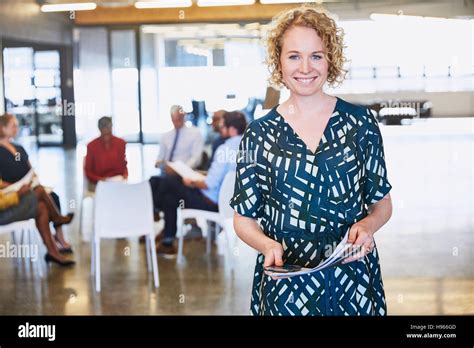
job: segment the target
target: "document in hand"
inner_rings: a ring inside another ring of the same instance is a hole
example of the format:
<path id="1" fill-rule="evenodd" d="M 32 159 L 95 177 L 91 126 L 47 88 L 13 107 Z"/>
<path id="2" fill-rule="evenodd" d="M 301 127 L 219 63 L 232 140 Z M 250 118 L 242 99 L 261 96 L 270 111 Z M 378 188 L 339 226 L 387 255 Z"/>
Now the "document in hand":
<path id="1" fill-rule="evenodd" d="M 353 243 L 347 243 L 348 236 L 349 232 L 347 232 L 345 236 L 341 242 L 337 246 L 334 251 L 327 259 L 323 261 L 317 266 L 313 268 L 308 268 L 300 267 L 292 265 L 286 265 L 285 270 L 279 271 L 273 271 L 266 269 L 264 273 L 276 279 L 287 278 L 307 274 L 325 269 L 331 267 L 335 266 L 339 264 L 346 258 L 353 255 L 357 252 L 357 248 L 354 248 Z"/>
<path id="2" fill-rule="evenodd" d="M 201 181 L 205 180 L 205 176 L 198 172 L 194 170 L 182 161 L 176 161 L 172 162 L 167 162 L 166 165 L 168 166 L 179 175 L 184 178 L 187 178 L 194 181 Z"/>
<path id="3" fill-rule="evenodd" d="M 23 178 L 16 182 L 8 186 L 1 191 L 6 194 L 7 193 L 15 192 L 19 191 L 22 186 L 30 184 L 34 186 L 36 180 L 34 171 L 35 170 L 31 169 L 30 170 Z"/>

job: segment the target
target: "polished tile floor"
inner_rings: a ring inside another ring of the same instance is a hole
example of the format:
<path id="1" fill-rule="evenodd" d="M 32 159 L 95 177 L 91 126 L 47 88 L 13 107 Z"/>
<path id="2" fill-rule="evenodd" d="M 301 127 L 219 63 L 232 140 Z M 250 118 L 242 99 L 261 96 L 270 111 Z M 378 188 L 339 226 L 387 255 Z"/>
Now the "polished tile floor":
<path id="1" fill-rule="evenodd" d="M 381 258 L 389 315 L 474 314 L 474 161 L 474 119 L 424 121 L 411 126 L 383 128 L 388 170 L 393 189 L 394 212 L 391 221 L 377 233 L 376 238 Z M 144 246 L 135 239 L 102 242 L 102 292 L 98 294 L 94 292 L 90 274 L 90 245 L 79 236 L 77 220 L 65 231 L 75 250 L 76 267 L 66 270 L 54 266 L 44 267 L 46 276 L 42 281 L 31 269 L 31 265 L 23 260 L 8 258 L 0 259 L 0 314 L 169 314 L 173 315 L 234 314 L 248 314 L 250 289 L 255 258 L 253 252 L 240 244 L 234 259 L 237 268 L 231 272 L 224 256 L 218 255 L 215 246 L 209 256 L 205 254 L 205 241 L 185 241 L 186 263 L 178 266 L 175 261 L 159 258 L 160 288 L 155 291 L 147 272 Z M 65 211 L 77 211 L 82 188 L 81 164 L 85 149 L 82 143 L 74 151 L 53 148 L 29 149 L 32 163 L 37 170 L 44 185 L 53 187 L 61 196 Z M 139 181 L 152 175 L 157 146 L 130 144 L 127 149 L 131 181 Z M 8 243 L 10 235 L 0 235 L 0 243 Z M 85 230 L 90 230 L 90 220 L 86 214 Z"/>

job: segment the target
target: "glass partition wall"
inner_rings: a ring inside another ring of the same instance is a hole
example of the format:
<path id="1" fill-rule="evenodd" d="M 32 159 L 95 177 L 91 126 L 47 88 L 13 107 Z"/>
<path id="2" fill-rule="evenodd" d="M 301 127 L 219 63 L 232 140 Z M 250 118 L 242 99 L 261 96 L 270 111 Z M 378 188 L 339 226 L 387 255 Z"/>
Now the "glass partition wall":
<path id="1" fill-rule="evenodd" d="M 197 24 L 186 26 L 141 26 L 141 79 L 142 115 L 145 141 L 156 141 L 158 135 L 172 128 L 169 111 L 172 104 L 181 104 L 186 112 L 193 113 L 193 104 L 201 103 L 207 113 L 197 121 L 198 126 L 205 128 L 213 112 L 222 109 L 231 111 L 244 109 L 252 98 L 263 98 L 266 90 L 267 71 L 263 64 L 264 54 L 260 39 L 260 31 L 256 33 L 248 30 L 239 30 L 239 24 Z"/>
<path id="2" fill-rule="evenodd" d="M 246 108 L 251 99 L 264 99 L 268 83 L 268 71 L 264 63 L 265 49 L 262 40 L 268 29 L 268 24 L 257 23 L 143 25 L 130 28 L 110 27 L 76 28 L 78 58 L 75 71 L 76 102 L 84 103 L 85 115 L 76 118 L 78 137 L 87 138 L 96 131 L 94 122 L 91 132 L 89 120 L 105 115 L 113 115 L 116 133 L 129 141 L 157 142 L 160 134 L 172 128 L 169 113 L 171 105 L 180 103 L 188 114 L 199 109 L 197 124 L 206 127 L 213 112 L 220 109 L 239 110 Z M 341 94 L 371 94 L 375 97 L 381 93 L 474 91 L 474 20 L 413 17 L 355 21 L 340 21 L 339 25 L 347 31 L 345 38 L 348 75 L 342 85 L 327 92 Z M 443 32 L 446 37 L 460 38 L 447 43 L 447 49 L 440 50 L 437 43 Z M 289 94 L 284 88 L 281 92 L 282 98 Z"/>
<path id="3" fill-rule="evenodd" d="M 75 48 L 74 85 L 76 108 L 76 129 L 78 138 L 87 141 L 98 135 L 97 125 L 97 121 L 101 116 L 112 115 L 112 107 L 111 78 L 108 49 L 108 31 L 104 28 L 82 28 L 79 30 L 74 30 Z"/>
<path id="4" fill-rule="evenodd" d="M 110 31 L 110 47 L 111 69 L 112 93 L 112 112 L 114 123 L 114 131 L 116 135 L 124 139 L 128 142 L 141 142 L 141 136 L 139 108 L 139 85 L 137 55 L 137 34 L 135 29 L 119 29 Z"/>
<path id="5" fill-rule="evenodd" d="M 6 111 L 13 114 L 18 118 L 20 130 L 18 135 L 25 139 L 30 138 L 39 145 L 63 145 L 63 104 L 61 83 L 60 49 L 49 49 L 32 46 L 16 44 L 20 47 L 7 47 L 3 48 L 5 103 Z"/>
<path id="6" fill-rule="evenodd" d="M 172 104 L 180 104 L 188 114 L 193 112 L 193 101 L 201 103 L 208 113 L 197 121 L 205 132 L 213 112 L 220 109 L 231 110 L 245 109 L 251 98 L 264 98 L 266 90 L 267 70 L 263 64 L 264 54 L 260 39 L 260 32 L 238 31 L 234 24 L 231 29 L 228 24 L 195 24 L 178 26 L 164 25 L 148 25 L 137 28 L 75 28 L 77 59 L 75 74 L 76 103 L 91 106 L 82 108 L 85 112 L 76 118 L 78 137 L 87 141 L 97 134 L 95 120 L 104 115 L 112 115 L 114 122 L 114 132 L 129 142 L 156 143 L 159 139 L 159 135 L 172 128 L 169 111 Z"/>
<path id="7" fill-rule="evenodd" d="M 76 108 L 76 127 L 79 138 L 87 141 L 98 135 L 97 120 L 103 116 L 113 116 L 114 133 L 129 142 L 140 142 L 139 87 L 137 56 L 137 29 L 122 29 L 112 30 L 100 27 L 75 29 L 74 35 L 75 39 L 76 61 L 74 72 Z"/>

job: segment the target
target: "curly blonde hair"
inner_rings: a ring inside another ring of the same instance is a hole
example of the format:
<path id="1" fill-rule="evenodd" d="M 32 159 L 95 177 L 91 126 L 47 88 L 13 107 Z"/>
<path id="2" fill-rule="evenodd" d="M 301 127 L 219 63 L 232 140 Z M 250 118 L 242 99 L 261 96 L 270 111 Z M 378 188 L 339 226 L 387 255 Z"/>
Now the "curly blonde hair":
<path id="1" fill-rule="evenodd" d="M 335 86 L 341 83 L 344 79 L 347 72 L 343 67 L 346 60 L 343 53 L 344 46 L 343 39 L 344 33 L 342 28 L 337 27 L 335 22 L 323 9 L 310 5 L 304 5 L 293 9 L 281 12 L 273 18 L 272 27 L 269 31 L 266 38 L 267 54 L 266 63 L 271 74 L 269 80 L 271 85 L 278 88 L 284 85 L 281 69 L 281 54 L 283 43 L 283 36 L 288 29 L 293 26 L 300 26 L 314 29 L 322 40 L 326 50 L 325 56 L 329 64 L 327 81 L 330 86 Z"/>

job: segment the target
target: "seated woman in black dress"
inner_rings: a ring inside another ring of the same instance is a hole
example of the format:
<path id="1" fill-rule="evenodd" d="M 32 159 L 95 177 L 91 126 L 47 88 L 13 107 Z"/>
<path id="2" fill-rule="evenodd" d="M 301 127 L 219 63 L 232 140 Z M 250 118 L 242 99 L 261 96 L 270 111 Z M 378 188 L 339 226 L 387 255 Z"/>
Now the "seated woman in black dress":
<path id="1" fill-rule="evenodd" d="M 20 180 L 28 173 L 31 168 L 27 153 L 22 146 L 12 143 L 11 139 L 15 137 L 17 133 L 17 121 L 14 115 L 9 114 L 5 114 L 0 117 L 0 176 L 2 180 L 0 188 L 3 188 Z M 52 220 L 56 229 L 55 239 L 63 252 L 72 252 L 70 245 L 65 241 L 62 230 L 61 225 L 70 223 L 73 217 L 73 213 L 60 218 L 61 222 Z M 44 199 L 51 208 L 57 212 L 52 215 L 60 216 L 59 199 L 55 193 L 48 195 L 43 194 L 44 189 L 41 185 L 35 188 L 36 195 L 42 194 Z"/>

